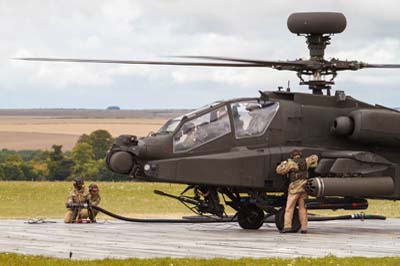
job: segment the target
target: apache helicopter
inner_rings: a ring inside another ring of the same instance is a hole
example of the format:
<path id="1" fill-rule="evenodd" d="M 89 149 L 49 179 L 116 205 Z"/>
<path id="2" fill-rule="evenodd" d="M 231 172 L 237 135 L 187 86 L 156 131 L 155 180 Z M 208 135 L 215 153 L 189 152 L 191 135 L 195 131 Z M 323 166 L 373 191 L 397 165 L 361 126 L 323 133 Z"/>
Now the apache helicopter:
<path id="1" fill-rule="evenodd" d="M 183 56 L 179 58 L 204 60 L 195 62 L 175 61 L 128 61 L 85 59 L 19 58 L 23 60 L 40 61 L 163 65 L 221 67 L 263 67 L 296 72 L 301 85 L 307 85 L 313 94 L 292 92 L 288 90 L 260 91 L 260 97 L 236 99 L 216 102 L 179 117 L 168 120 L 157 132 L 142 138 L 131 135 L 120 135 L 107 154 L 106 163 L 110 170 L 116 173 L 125 174 L 142 181 L 187 184 L 187 188 L 178 197 L 159 191 L 155 193 L 177 199 L 199 215 L 209 214 L 225 218 L 225 208 L 222 202 L 236 210 L 238 223 L 244 229 L 259 229 L 267 217 L 275 215 L 275 223 L 280 230 L 283 226 L 283 218 L 288 182 L 286 177 L 276 174 L 276 166 L 288 157 L 293 149 L 301 150 L 304 155 L 317 154 L 320 159 L 318 166 L 310 175 L 306 188 L 307 193 L 315 198 L 307 201 L 307 209 L 366 209 L 368 205 L 367 199 L 382 199 L 395 200 L 400 199 L 400 112 L 380 105 L 371 105 L 357 100 L 340 91 L 331 96 L 331 89 L 338 72 L 349 70 L 355 71 L 367 68 L 400 68 L 400 64 L 372 64 L 356 61 L 345 61 L 337 59 L 326 60 L 323 55 L 334 34 L 343 32 L 347 23 L 344 14 L 330 12 L 292 13 L 286 22 L 291 33 L 306 37 L 310 59 L 300 59 L 289 61 L 269 61 L 207 56 Z M 300 224 L 295 211 L 293 227 L 299 230 Z"/>

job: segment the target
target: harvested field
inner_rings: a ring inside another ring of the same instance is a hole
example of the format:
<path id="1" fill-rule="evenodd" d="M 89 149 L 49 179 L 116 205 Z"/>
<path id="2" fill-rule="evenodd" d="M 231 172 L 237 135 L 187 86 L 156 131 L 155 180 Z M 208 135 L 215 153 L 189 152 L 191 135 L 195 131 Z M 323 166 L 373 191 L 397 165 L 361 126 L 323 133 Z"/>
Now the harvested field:
<path id="1" fill-rule="evenodd" d="M 53 144 L 63 145 L 64 150 L 71 150 L 81 134 L 88 134 L 98 129 L 104 129 L 110 132 L 114 137 L 124 134 L 133 134 L 139 136 L 146 136 L 149 132 L 158 130 L 165 122 L 168 118 L 168 114 L 170 117 L 180 115 L 183 111 L 154 111 L 150 110 L 146 111 L 122 111 L 88 110 L 47 110 L 32 110 L 30 116 L 28 110 L 0 110 L 0 149 L 4 148 L 13 150 L 36 149 L 50 149 Z"/>
<path id="2" fill-rule="evenodd" d="M 23 150 L 50 149 L 51 146 L 55 144 L 62 144 L 65 150 L 71 150 L 77 141 L 80 135 L 64 134 L 55 134 L 27 132 L 0 132 L 0 149 Z"/>
<path id="3" fill-rule="evenodd" d="M 20 150 L 27 149 L 48 149 L 54 144 L 62 144 L 65 150 L 71 150 L 81 134 L 89 134 L 98 129 L 104 129 L 108 131 L 115 137 L 124 134 L 133 134 L 139 136 L 145 136 L 151 131 L 155 131 L 159 129 L 165 121 L 165 119 L 73 119 L 51 118 L 37 117 L 33 118 L 21 117 L 15 117 L 11 119 L 8 117 L 0 117 L 0 148 Z"/>

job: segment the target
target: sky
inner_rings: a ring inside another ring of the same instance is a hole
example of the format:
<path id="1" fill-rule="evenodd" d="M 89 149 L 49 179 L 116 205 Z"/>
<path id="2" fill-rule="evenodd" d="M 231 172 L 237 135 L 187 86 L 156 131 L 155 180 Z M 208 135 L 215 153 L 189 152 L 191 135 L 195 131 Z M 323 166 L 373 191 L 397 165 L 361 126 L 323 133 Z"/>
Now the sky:
<path id="1" fill-rule="evenodd" d="M 304 1 L 292 0 L 269 1 L 259 0 L 246 1 L 190 0 L 146 0 L 140 1 L 118 0 L 72 0 L 68 1 L 0 0 L 0 83 L 0 108 L 104 108 L 113 104 L 125 109 L 176 108 L 195 108 L 217 100 L 258 96 L 258 90 L 275 90 L 279 86 L 286 87 L 289 80 L 293 91 L 307 92 L 308 88 L 300 87 L 295 73 L 264 68 L 233 69 L 229 68 L 152 66 L 64 63 L 24 62 L 11 59 L 17 57 L 40 57 L 85 58 L 132 60 L 171 60 L 167 56 L 184 55 L 203 55 L 233 57 L 267 60 L 290 60 L 309 57 L 304 38 L 289 32 L 286 24 L 287 18 L 292 12 L 321 11 L 343 12 L 347 19 L 347 28 L 343 33 L 333 36 L 332 43 L 326 50 L 326 58 L 336 58 L 362 61 L 372 63 L 400 63 L 400 1 L 343 0 Z M 362 70 L 354 72 L 339 73 L 334 90 L 345 90 L 346 94 L 366 102 L 394 107 L 400 106 L 400 70 Z"/>

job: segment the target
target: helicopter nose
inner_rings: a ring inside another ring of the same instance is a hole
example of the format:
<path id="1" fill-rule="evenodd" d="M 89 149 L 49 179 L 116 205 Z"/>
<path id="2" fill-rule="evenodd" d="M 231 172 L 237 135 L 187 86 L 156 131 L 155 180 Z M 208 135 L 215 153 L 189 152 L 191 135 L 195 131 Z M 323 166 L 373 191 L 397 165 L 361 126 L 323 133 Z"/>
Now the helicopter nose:
<path id="1" fill-rule="evenodd" d="M 143 152 L 145 144 L 138 141 L 136 136 L 132 135 L 120 135 L 116 140 L 116 142 L 108 152 L 106 159 L 106 163 L 109 169 L 114 172 L 120 174 L 131 174 L 132 169 L 135 167 L 135 162 L 137 157 Z"/>
<path id="2" fill-rule="evenodd" d="M 109 168 L 114 172 L 121 174 L 127 174 L 130 172 L 134 165 L 134 160 L 133 156 L 129 153 L 125 151 L 120 151 L 110 154 L 109 158 L 108 163 Z"/>

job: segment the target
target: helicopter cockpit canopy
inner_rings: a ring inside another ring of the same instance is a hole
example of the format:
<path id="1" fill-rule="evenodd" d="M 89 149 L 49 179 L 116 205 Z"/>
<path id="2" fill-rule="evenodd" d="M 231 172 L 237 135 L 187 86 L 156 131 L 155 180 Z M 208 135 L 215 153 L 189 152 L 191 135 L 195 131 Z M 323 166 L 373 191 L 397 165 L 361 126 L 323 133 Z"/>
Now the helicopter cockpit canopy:
<path id="1" fill-rule="evenodd" d="M 232 113 L 235 131 L 235 136 L 237 139 L 250 137 L 254 137 L 263 135 L 272 121 L 279 108 L 279 102 L 273 102 L 259 103 L 256 101 L 242 101 L 240 102 L 236 102 L 231 104 Z"/>
<path id="2" fill-rule="evenodd" d="M 186 121 L 183 124 L 175 134 L 173 138 L 173 142 L 174 152 L 182 152 L 190 150 L 216 139 L 228 134 L 231 132 L 231 126 L 228 111 L 228 106 L 224 105 L 216 109 L 213 109 L 208 112 L 204 113 Z"/>
<path id="3" fill-rule="evenodd" d="M 190 118 L 194 116 L 198 113 L 200 113 L 207 109 L 210 109 L 217 105 L 221 103 L 221 101 L 217 101 L 210 104 L 206 105 L 199 108 L 184 115 L 168 120 L 157 132 L 158 133 L 173 133 L 175 130 L 177 128 L 184 117 L 186 118 Z"/>
<path id="4" fill-rule="evenodd" d="M 203 107 L 184 116 L 169 120 L 160 130 L 171 132 L 174 131 L 173 142 L 174 153 L 189 151 L 212 141 L 223 137 L 234 132 L 234 136 L 238 139 L 260 136 L 264 134 L 279 108 L 279 103 L 273 102 L 260 103 L 255 99 L 248 99 L 239 101 L 231 102 L 224 105 L 220 103 L 215 103 L 209 106 Z"/>
<path id="5" fill-rule="evenodd" d="M 174 132 L 177 127 L 180 123 L 183 117 L 184 116 L 180 116 L 175 118 L 174 118 L 167 121 L 157 132 L 158 133 L 170 133 Z"/>

